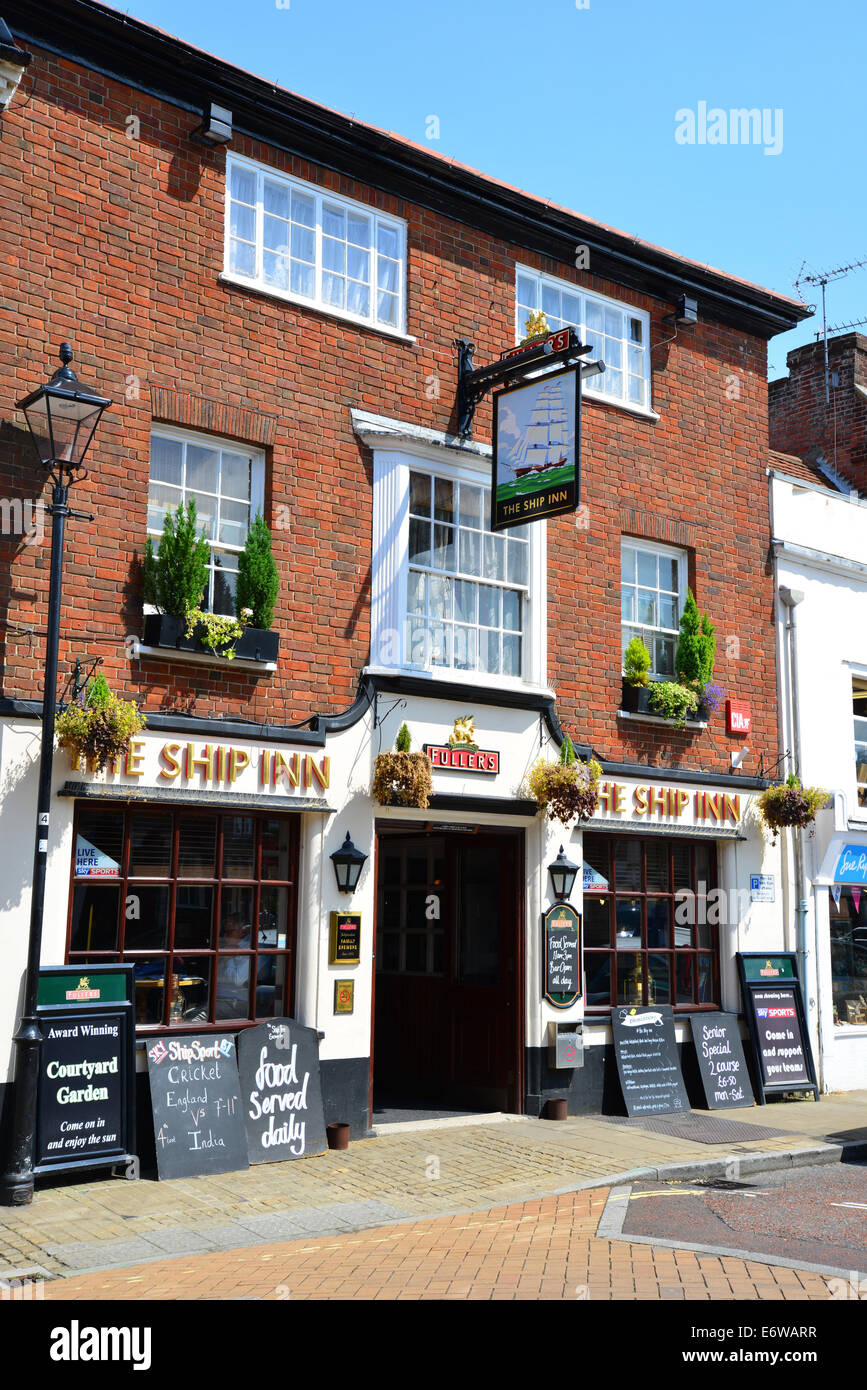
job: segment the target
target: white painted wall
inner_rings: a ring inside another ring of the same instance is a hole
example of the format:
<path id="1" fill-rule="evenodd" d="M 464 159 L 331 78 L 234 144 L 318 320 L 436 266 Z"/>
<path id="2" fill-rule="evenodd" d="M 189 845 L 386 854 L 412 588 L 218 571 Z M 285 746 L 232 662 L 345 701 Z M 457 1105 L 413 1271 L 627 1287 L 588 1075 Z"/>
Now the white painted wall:
<path id="1" fill-rule="evenodd" d="M 852 705 L 852 675 L 867 675 L 867 503 L 777 475 L 770 476 L 772 537 L 776 553 L 777 583 L 805 593 L 796 610 L 802 773 L 803 782 L 837 793 L 835 807 L 819 814 L 815 836 L 805 838 L 809 909 L 807 935 L 809 949 L 807 991 L 814 1045 L 818 1042 L 823 1088 L 827 1091 L 863 1088 L 867 1082 L 867 1028 L 833 1026 L 829 932 L 828 888 L 814 883 L 833 832 L 849 830 L 851 839 L 867 841 L 867 814 L 857 806 Z M 789 611 L 778 601 L 777 638 L 780 663 L 782 746 L 792 748 L 792 710 L 788 689 L 790 665 L 785 626 Z M 789 877 L 787 917 L 793 921 L 796 906 L 793 880 Z"/>

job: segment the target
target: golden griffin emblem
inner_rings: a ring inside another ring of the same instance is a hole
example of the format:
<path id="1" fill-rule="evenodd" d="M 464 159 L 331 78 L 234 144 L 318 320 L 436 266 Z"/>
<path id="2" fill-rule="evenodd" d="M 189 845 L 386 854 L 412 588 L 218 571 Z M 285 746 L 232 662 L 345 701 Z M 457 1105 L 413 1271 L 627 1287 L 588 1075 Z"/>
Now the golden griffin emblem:
<path id="1" fill-rule="evenodd" d="M 474 717 L 468 715 L 459 717 L 455 720 L 453 732 L 449 737 L 449 746 L 453 748 L 476 749 L 475 736 Z"/>

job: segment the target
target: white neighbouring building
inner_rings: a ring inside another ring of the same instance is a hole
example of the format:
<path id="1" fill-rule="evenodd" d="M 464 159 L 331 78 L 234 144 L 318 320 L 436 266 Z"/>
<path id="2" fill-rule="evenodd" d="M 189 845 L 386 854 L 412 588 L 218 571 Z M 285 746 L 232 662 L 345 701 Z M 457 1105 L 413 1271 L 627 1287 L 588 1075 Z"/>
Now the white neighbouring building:
<path id="1" fill-rule="evenodd" d="M 799 753 L 801 781 L 830 792 L 829 806 L 818 814 L 814 835 L 804 834 L 806 999 L 821 1088 L 826 1092 L 862 1088 L 867 1082 L 867 547 L 865 543 L 867 501 L 854 492 L 842 492 L 818 469 L 773 453 L 770 474 L 771 532 L 777 590 L 781 752 L 790 754 L 783 771 L 790 771 L 791 757 Z M 795 949 L 800 897 L 793 860 L 791 835 L 784 835 L 786 921 L 792 934 L 790 949 Z"/>

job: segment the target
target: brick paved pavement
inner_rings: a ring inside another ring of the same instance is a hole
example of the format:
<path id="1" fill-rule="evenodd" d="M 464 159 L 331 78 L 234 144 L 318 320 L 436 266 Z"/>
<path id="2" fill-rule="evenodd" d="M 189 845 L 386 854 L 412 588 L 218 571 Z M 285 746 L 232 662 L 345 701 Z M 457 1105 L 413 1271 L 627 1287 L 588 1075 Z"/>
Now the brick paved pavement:
<path id="1" fill-rule="evenodd" d="M 757 1260 L 714 1256 L 598 1238 L 594 1235 L 608 1195 L 608 1188 L 595 1189 L 506 1205 L 486 1211 L 370 1229 L 363 1232 L 166 1260 L 130 1268 L 69 1277 L 47 1284 L 45 1295 L 48 1300 L 213 1300 L 242 1298 L 272 1300 L 690 1300 L 829 1300 L 828 1280 L 816 1273 L 766 1265 Z"/>
<path id="2" fill-rule="evenodd" d="M 524 1117 L 503 1117 L 499 1122 L 387 1133 L 378 1138 L 353 1143 L 348 1150 L 284 1164 L 264 1164 L 240 1173 L 165 1182 L 97 1178 L 38 1186 L 33 1204 L 22 1208 L 0 1208 L 0 1276 L 37 1266 L 56 1276 L 94 1268 L 128 1266 L 161 1257 L 256 1247 L 277 1242 L 345 1234 L 390 1223 L 488 1209 L 584 1187 L 602 1187 L 624 1172 L 650 1177 L 681 1165 L 716 1163 L 720 1174 L 730 1162 L 787 1164 L 816 1149 L 826 1136 L 844 1132 L 857 1136 L 867 1117 L 867 1094 L 850 1093 L 813 1102 L 798 1101 L 729 1112 L 738 1122 L 787 1131 L 783 1136 L 728 1144 L 702 1144 L 587 1116 L 556 1124 Z"/>

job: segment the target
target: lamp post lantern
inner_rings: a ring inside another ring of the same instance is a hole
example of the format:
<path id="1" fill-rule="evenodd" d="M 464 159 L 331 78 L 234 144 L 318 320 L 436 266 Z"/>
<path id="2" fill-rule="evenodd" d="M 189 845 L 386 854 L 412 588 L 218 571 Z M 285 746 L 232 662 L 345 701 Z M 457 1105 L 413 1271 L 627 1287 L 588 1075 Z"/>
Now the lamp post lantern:
<path id="1" fill-rule="evenodd" d="M 84 388 L 69 365 L 73 355 L 71 345 L 63 342 L 60 349 L 61 365 L 47 383 L 16 404 L 24 412 L 38 456 L 52 484 L 52 533 L 39 778 L 36 815 L 30 925 L 23 1011 L 13 1040 L 16 1045 L 12 1121 L 0 1181 L 0 1205 L 23 1205 L 32 1201 L 34 1181 L 33 1163 L 42 1036 L 37 1014 L 38 987 L 50 818 L 64 536 L 66 517 L 83 515 L 68 510 L 69 486 L 86 476 L 84 459 L 100 419 L 111 401 Z"/>

